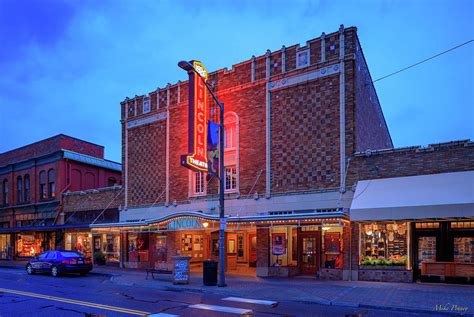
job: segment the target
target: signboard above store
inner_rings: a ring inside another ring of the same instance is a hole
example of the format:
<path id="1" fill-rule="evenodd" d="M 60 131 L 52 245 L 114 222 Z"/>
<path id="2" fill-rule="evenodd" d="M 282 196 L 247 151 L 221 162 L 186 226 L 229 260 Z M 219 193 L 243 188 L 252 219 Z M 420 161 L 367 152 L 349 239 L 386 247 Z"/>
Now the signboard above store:
<path id="1" fill-rule="evenodd" d="M 204 81 L 206 80 L 208 75 L 207 71 L 201 62 L 195 61 L 190 62 L 196 71 L 188 70 L 189 78 L 189 88 L 188 133 L 188 155 L 181 155 L 181 165 L 195 171 L 208 172 L 207 147 L 208 134 L 207 121 L 207 94 Z M 197 71 L 200 75 L 196 74 Z"/>

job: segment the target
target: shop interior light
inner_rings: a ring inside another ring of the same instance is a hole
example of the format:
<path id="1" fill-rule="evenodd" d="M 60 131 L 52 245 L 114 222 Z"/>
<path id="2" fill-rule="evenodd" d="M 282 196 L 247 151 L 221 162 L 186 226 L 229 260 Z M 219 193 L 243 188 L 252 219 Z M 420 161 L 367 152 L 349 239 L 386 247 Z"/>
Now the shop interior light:
<path id="1" fill-rule="evenodd" d="M 327 226 L 323 226 L 322 229 L 323 231 L 327 231 L 327 230 L 331 229 L 331 228 Z"/>
<path id="2" fill-rule="evenodd" d="M 209 226 L 209 223 L 207 222 L 203 222 L 202 225 L 205 229 L 206 228 Z"/>

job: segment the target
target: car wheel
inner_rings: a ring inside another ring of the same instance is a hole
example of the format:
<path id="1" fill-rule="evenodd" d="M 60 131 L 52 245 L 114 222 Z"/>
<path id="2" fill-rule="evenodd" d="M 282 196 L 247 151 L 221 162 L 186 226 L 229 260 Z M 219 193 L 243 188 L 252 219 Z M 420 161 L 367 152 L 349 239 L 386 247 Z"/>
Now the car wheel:
<path id="1" fill-rule="evenodd" d="M 51 275 L 54 277 L 58 277 L 60 273 L 59 269 L 55 266 L 54 265 L 51 269 Z"/>
<path id="2" fill-rule="evenodd" d="M 26 267 L 27 274 L 30 275 L 34 274 L 34 270 L 30 264 L 29 263 Z"/>

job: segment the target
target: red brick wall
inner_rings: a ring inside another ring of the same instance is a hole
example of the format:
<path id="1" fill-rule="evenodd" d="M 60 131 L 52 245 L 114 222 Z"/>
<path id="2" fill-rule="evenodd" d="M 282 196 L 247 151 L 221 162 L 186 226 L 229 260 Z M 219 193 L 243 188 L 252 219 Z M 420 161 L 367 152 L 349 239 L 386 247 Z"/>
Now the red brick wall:
<path id="1" fill-rule="evenodd" d="M 363 54 L 362 49 L 357 39 L 355 56 L 356 60 L 355 71 L 355 127 L 356 131 L 355 136 L 355 151 L 363 151 L 367 149 L 375 150 L 393 148 L 393 145 L 387 125 L 385 121 L 381 106 L 371 78 L 369 70 Z"/>
<path id="2" fill-rule="evenodd" d="M 129 143 L 133 145 L 133 149 L 129 150 L 129 154 L 128 158 L 129 168 L 128 172 L 129 178 L 128 192 L 130 205 L 147 204 L 151 204 L 156 201 L 159 196 L 162 195 L 158 202 L 162 202 L 166 199 L 164 193 L 165 187 L 165 158 L 166 136 L 166 121 L 160 121 L 146 125 L 140 126 L 128 130 Z"/>
<path id="3" fill-rule="evenodd" d="M 357 180 L 375 179 L 431 174 L 474 170 L 474 142 L 460 141 L 432 145 L 427 148 L 416 147 L 396 149 L 385 151 L 377 151 L 368 156 L 364 154 L 357 154 L 352 159 L 348 170 L 347 185 L 355 184 Z"/>
<path id="4" fill-rule="evenodd" d="M 270 256 L 270 233 L 268 228 L 261 228 L 257 227 L 256 234 L 257 232 L 257 249 L 256 253 L 257 257 L 257 267 L 263 267 L 265 268 L 270 266 L 269 258 Z"/>
<path id="5" fill-rule="evenodd" d="M 121 204 L 123 204 L 123 192 L 122 187 L 118 186 L 113 187 L 109 187 L 96 190 L 89 190 L 82 192 L 71 192 L 63 194 L 63 211 L 67 213 L 94 210 L 102 210 L 106 208 L 110 209 L 114 208 L 118 209 Z"/>
<path id="6" fill-rule="evenodd" d="M 22 161 L 35 157 L 39 157 L 64 149 L 100 158 L 104 158 L 104 148 L 105 147 L 61 134 L 56 136 L 46 139 L 6 152 L 0 154 L 0 166 Z"/>
<path id="7" fill-rule="evenodd" d="M 274 92 L 271 96 L 271 131 L 272 137 L 271 146 L 272 160 L 271 164 L 272 180 L 272 192 L 279 192 L 318 189 L 338 186 L 339 176 L 339 74 L 321 78 L 314 81 Z"/>
<path id="8" fill-rule="evenodd" d="M 339 187 L 340 135 L 339 131 L 340 105 L 339 75 L 332 75 L 271 92 L 271 192 L 287 192 Z M 209 74 L 208 80 L 221 101 L 225 104 L 226 112 L 235 112 L 239 118 L 239 139 L 240 163 L 239 174 L 240 194 L 265 193 L 266 187 L 266 55 L 255 57 L 255 81 L 252 82 L 252 59 L 233 66 L 230 70 L 222 69 Z M 148 124 L 128 130 L 128 184 L 129 206 L 135 206 L 165 202 L 162 198 L 155 200 L 166 187 L 166 119 L 158 123 Z M 159 111 L 165 111 L 168 99 L 167 92 L 169 89 L 169 178 L 169 201 L 188 201 L 189 183 L 188 170 L 180 165 L 180 156 L 187 153 L 188 121 L 187 102 L 188 98 L 187 81 L 149 93 L 152 105 L 150 114 L 141 114 L 142 95 L 122 102 L 122 118 L 124 122 L 154 115 Z M 270 72 L 272 81 L 312 71 L 323 66 L 334 65 L 339 62 L 339 31 L 326 35 L 326 60 L 321 64 L 321 37 L 308 41 L 305 47 L 293 46 L 286 48 L 286 73 L 282 73 L 282 50 L 270 52 Z M 364 116 L 364 109 L 358 110 L 356 103 L 355 64 L 353 57 L 355 52 L 357 37 L 355 28 L 349 28 L 344 31 L 345 38 L 346 142 L 346 153 L 348 157 L 354 152 L 358 141 L 356 121 L 357 114 Z M 309 48 L 311 67 L 296 69 L 295 52 Z M 209 180 L 208 195 L 217 194 L 217 180 Z M 156 110 L 156 97 L 158 92 L 160 110 Z M 366 122 L 370 125 L 379 123 L 372 119 Z M 123 147 L 125 133 L 123 128 Z M 213 100 L 208 96 L 209 104 Z"/>

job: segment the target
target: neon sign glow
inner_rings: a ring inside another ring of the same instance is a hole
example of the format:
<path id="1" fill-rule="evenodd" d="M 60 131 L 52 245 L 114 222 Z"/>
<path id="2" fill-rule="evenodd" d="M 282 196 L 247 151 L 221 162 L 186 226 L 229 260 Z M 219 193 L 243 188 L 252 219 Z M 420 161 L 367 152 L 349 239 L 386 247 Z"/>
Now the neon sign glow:
<path id="1" fill-rule="evenodd" d="M 188 72 L 189 76 L 189 119 L 188 142 L 188 152 L 189 154 L 181 156 L 181 165 L 195 171 L 208 171 L 207 150 L 207 95 L 204 80 L 206 80 L 208 75 L 207 71 L 202 63 L 197 61 L 192 61 L 190 62 L 203 79 L 193 71 Z"/>

